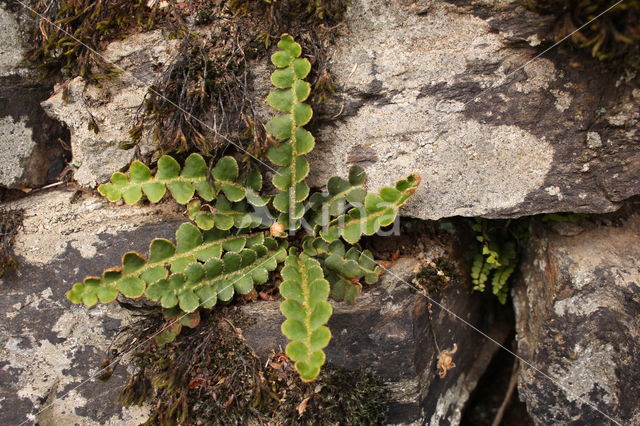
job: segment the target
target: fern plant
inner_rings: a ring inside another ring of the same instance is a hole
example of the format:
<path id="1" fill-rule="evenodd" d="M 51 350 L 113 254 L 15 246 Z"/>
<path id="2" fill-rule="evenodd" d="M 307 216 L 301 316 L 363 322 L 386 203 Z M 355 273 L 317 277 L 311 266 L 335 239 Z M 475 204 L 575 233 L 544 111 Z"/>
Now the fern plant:
<path id="1" fill-rule="evenodd" d="M 492 292 L 502 304 L 506 303 L 509 287 L 509 280 L 516 268 L 519 260 L 519 243 L 528 237 L 528 222 L 524 220 L 515 221 L 507 220 L 499 220 L 491 221 L 487 219 L 477 218 L 472 228 L 476 235 L 476 239 L 480 244 L 480 251 L 475 253 L 471 269 L 471 277 L 475 291 L 485 291 L 487 283 L 490 283 Z"/>
<path id="2" fill-rule="evenodd" d="M 236 293 L 247 294 L 257 285 L 266 283 L 282 264 L 280 292 L 284 299 L 280 308 L 286 319 L 282 325 L 282 333 L 291 341 L 285 351 L 293 361 L 303 381 L 316 379 L 325 360 L 324 348 L 329 344 L 331 333 L 326 325 L 332 313 L 332 307 L 327 298 L 354 304 L 365 284 L 373 284 L 379 279 L 381 269 L 374 260 L 372 253 L 355 245 L 363 235 L 370 235 L 394 221 L 399 211 L 420 184 L 419 176 L 414 174 L 376 193 L 366 193 L 364 169 L 355 165 L 347 178 L 333 177 L 327 182 L 328 193 L 317 192 L 309 198 L 310 189 L 305 180 L 309 172 L 309 164 L 305 157 L 315 146 L 313 135 L 302 127 L 312 118 L 312 108 L 304 102 L 312 91 L 305 79 L 311 68 L 309 61 L 301 56 L 301 46 L 285 33 L 271 59 L 277 69 L 270 78 L 276 89 L 267 96 L 267 103 L 281 113 L 266 125 L 268 133 L 279 143 L 268 151 L 267 158 L 279 168 L 271 180 L 277 192 L 271 195 L 263 193 L 261 171 L 256 167 L 241 173 L 233 156 L 221 157 L 211 171 L 201 154 L 190 154 L 182 167 L 172 156 L 164 155 L 158 160 L 155 172 L 139 161 L 132 162 L 127 173 L 115 172 L 109 182 L 99 186 L 98 191 L 113 203 L 122 199 L 129 204 L 139 203 L 143 197 L 156 204 L 168 193 L 178 203 L 186 206 L 188 216 L 192 223 L 184 223 L 178 228 L 174 241 L 159 238 L 152 241 L 146 256 L 132 251 L 124 255 L 120 266 L 107 269 L 99 276 L 91 276 L 73 285 L 67 296 L 70 302 L 88 305 L 114 302 L 120 295 L 129 298 L 145 297 L 159 307 L 170 322 L 155 339 L 159 345 L 176 338 L 183 326 L 194 327 L 199 323 L 199 309 L 211 309 L 217 304 L 230 302 Z M 309 224 L 300 248 L 289 247 L 286 237 L 301 228 L 304 223 Z"/>

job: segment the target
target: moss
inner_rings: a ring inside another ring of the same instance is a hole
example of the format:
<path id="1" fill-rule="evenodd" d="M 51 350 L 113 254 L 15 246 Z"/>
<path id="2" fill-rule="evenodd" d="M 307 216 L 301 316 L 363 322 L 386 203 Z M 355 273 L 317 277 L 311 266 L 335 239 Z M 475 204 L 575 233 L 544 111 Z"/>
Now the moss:
<path id="1" fill-rule="evenodd" d="M 640 41 L 640 0 L 629 0 L 619 4 L 588 25 L 573 34 L 570 38 L 576 46 L 589 50 L 592 56 L 602 60 L 621 59 L 638 60 L 638 45 Z M 553 29 L 554 39 L 559 40 L 570 34 L 615 4 L 618 0 L 529 0 L 528 4 L 531 9 L 544 14 L 550 14 L 556 17 Z"/>
<path id="2" fill-rule="evenodd" d="M 162 346 L 152 345 L 134 355 L 138 369 L 121 392 L 120 401 L 127 406 L 150 402 L 155 408 L 147 424 L 238 424 L 255 423 L 292 424 L 382 424 L 386 414 L 388 392 L 381 378 L 363 370 L 351 371 L 328 364 L 317 381 L 303 384 L 291 363 L 284 354 L 275 354 L 264 365 L 243 338 L 239 327 L 246 322 L 231 309 L 219 309 L 204 318 L 201 326 L 183 333 L 173 342 Z M 125 330 L 125 336 L 138 336 L 137 340 L 129 339 L 123 346 L 139 341 L 140 336 L 152 334 L 154 329 L 146 318 L 143 325 Z"/>
<path id="3" fill-rule="evenodd" d="M 355 370 L 349 370 L 327 363 L 317 381 L 308 384 L 296 383 L 293 368 L 288 374 L 287 381 L 280 379 L 278 388 L 282 397 L 275 416 L 276 424 L 306 424 L 310 425 L 327 424 L 374 425 L 384 424 L 388 407 L 388 392 L 381 378 L 362 369 Z M 288 392 L 289 397 L 285 398 Z"/>
<path id="4" fill-rule="evenodd" d="M 17 268 L 18 264 L 12 251 L 15 236 L 21 227 L 24 215 L 22 210 L 7 210 L 0 208 L 0 277 L 2 277 L 8 270 Z"/>
<path id="5" fill-rule="evenodd" d="M 32 7 L 36 12 L 32 35 L 32 47 L 27 56 L 31 63 L 35 64 L 47 75 L 62 73 L 69 78 L 80 76 L 97 81 L 104 78 L 117 75 L 119 72 L 93 52 L 99 51 L 103 43 L 122 37 L 134 26 L 151 28 L 157 18 L 156 11 L 149 8 L 145 0 L 109 0 L 103 1 L 81 0 L 37 0 Z"/>

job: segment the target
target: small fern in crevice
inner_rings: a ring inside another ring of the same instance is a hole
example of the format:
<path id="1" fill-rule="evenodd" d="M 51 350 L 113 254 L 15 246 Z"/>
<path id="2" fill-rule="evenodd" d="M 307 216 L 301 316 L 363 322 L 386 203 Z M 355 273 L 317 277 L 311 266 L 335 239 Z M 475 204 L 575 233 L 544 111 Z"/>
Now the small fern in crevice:
<path id="1" fill-rule="evenodd" d="M 248 294 L 256 286 L 267 282 L 282 263 L 280 293 L 285 299 L 280 308 L 286 319 L 281 330 L 291 341 L 287 347 L 287 355 L 293 360 L 302 380 L 311 381 L 317 377 L 326 358 L 322 349 L 329 344 L 331 333 L 326 325 L 333 310 L 327 299 L 354 303 L 365 284 L 373 284 L 379 279 L 381 269 L 374 260 L 372 253 L 355 245 L 363 235 L 371 235 L 395 220 L 401 208 L 418 187 L 421 178 L 414 174 L 379 192 L 366 194 L 364 169 L 356 166 L 351 169 L 348 178 L 332 177 L 327 184 L 328 192 L 313 194 L 308 201 L 310 189 L 305 181 L 310 167 L 304 156 L 313 149 L 315 142 L 312 134 L 303 128 L 314 112 L 305 102 L 311 92 L 310 84 L 303 80 L 310 71 L 310 62 L 301 56 L 301 46 L 285 33 L 278 44 L 279 49 L 271 58 L 277 68 L 271 79 L 277 89 L 268 96 L 267 103 L 282 113 L 267 124 L 267 131 L 280 143 L 269 151 L 268 159 L 279 168 L 272 178 L 277 194 L 263 194 L 260 169 L 240 170 L 233 156 L 222 157 L 211 169 L 200 154 L 190 154 L 182 167 L 171 155 L 160 156 L 155 172 L 138 160 L 132 163 L 127 173 L 115 172 L 108 183 L 99 186 L 98 191 L 113 203 L 122 199 L 129 204 L 139 203 L 144 195 L 152 203 L 157 203 L 168 194 L 187 209 L 187 215 L 194 223 L 184 223 L 177 229 L 175 242 L 157 238 L 150 243 L 148 257 L 134 251 L 124 254 L 121 266 L 105 270 L 101 276 L 88 277 L 73 286 L 66 296 L 71 302 L 89 305 L 113 302 L 120 295 L 130 298 L 146 297 L 161 309 L 169 323 L 155 339 L 160 344 L 172 341 L 184 326 L 195 327 L 199 321 L 198 308 L 211 309 L 217 304 L 230 302 L 235 294 Z M 288 248 L 288 241 L 281 239 L 303 227 L 307 235 L 299 248 Z"/>
<path id="2" fill-rule="evenodd" d="M 502 304 L 506 303 L 509 287 L 509 280 L 517 267 L 520 255 L 520 244 L 528 238 L 529 221 L 525 219 L 515 220 L 492 220 L 480 218 L 476 218 L 472 228 L 475 233 L 480 249 L 474 256 L 471 271 L 472 282 L 475 291 L 485 291 L 488 282 L 492 292 Z"/>

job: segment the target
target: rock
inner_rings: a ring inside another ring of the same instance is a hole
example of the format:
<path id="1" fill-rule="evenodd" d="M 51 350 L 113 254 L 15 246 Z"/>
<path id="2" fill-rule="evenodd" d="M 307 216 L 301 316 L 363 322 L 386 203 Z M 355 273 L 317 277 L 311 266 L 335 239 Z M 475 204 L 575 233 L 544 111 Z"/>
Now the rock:
<path id="1" fill-rule="evenodd" d="M 4 29 L 0 34 L 0 78 L 24 72 L 21 67 L 24 49 L 23 46 L 23 41 L 19 24 L 16 16 L 2 6 L 0 6 L 0 27 Z"/>
<path id="2" fill-rule="evenodd" d="M 478 381 L 497 349 L 496 345 L 486 340 L 475 331 L 433 304 L 430 309 L 426 298 L 412 290 L 407 282 L 415 276 L 415 269 L 421 264 L 415 259 L 401 258 L 381 280 L 362 295 L 354 305 L 333 303 L 334 313 L 328 324 L 332 332 L 332 340 L 326 349 L 327 361 L 348 368 L 365 367 L 383 377 L 390 389 L 391 401 L 387 423 L 392 424 L 459 424 L 463 409 Z M 464 316 L 465 320 L 485 330 L 497 341 L 505 341 L 510 326 L 500 322 L 486 322 L 489 303 L 479 294 L 472 294 L 468 280 L 465 276 L 446 290 L 438 301 L 453 312 Z M 248 316 L 256 318 L 256 324 L 243 329 L 244 336 L 262 358 L 266 358 L 274 351 L 283 350 L 287 343 L 280 331 L 280 325 L 284 320 L 276 302 L 262 302 L 243 306 L 241 311 Z M 458 351 L 452 356 L 456 366 L 442 379 L 437 376 L 436 361 L 439 351 L 434 344 L 434 333 L 441 350 L 450 349 L 457 343 Z M 434 242 L 428 257 L 441 255 L 444 247 Z M 429 320 L 429 308 L 433 313 L 433 320 Z"/>
<path id="3" fill-rule="evenodd" d="M 119 366 L 109 381 L 85 381 L 98 372 L 112 339 L 119 328 L 131 322 L 132 314 L 115 304 L 87 308 L 73 305 L 64 297 L 70 286 L 86 276 L 99 274 L 104 268 L 118 265 L 122 254 L 130 249 L 144 250 L 153 237 L 171 237 L 176 230 L 179 217 L 165 207 L 140 207 L 114 206 L 102 199 L 91 196 L 77 198 L 77 193 L 69 190 L 43 191 L 15 202 L 3 204 L 6 209 L 25 208 L 25 217 L 22 230 L 16 236 L 14 251 L 20 265 L 18 271 L 6 273 L 0 281 L 0 313 L 0 408 L 3 424 L 20 424 L 26 421 L 43 425 L 78 424 L 86 425 L 101 424 L 139 424 L 146 420 L 148 407 L 125 409 L 115 402 L 118 390 L 126 381 L 128 375 L 125 368 Z"/>
<path id="4" fill-rule="evenodd" d="M 113 173 L 125 167 L 132 161 L 135 151 L 119 149 L 122 145 L 131 143 L 129 133 L 136 122 L 136 117 L 143 106 L 143 101 L 149 87 L 155 80 L 170 57 L 171 51 L 179 41 L 165 38 L 162 31 L 157 30 L 144 33 L 130 35 L 125 39 L 110 43 L 102 54 L 104 60 L 122 71 L 117 77 L 104 79 L 100 87 L 88 83 L 81 77 L 77 77 L 56 87 L 54 94 L 42 104 L 50 115 L 66 123 L 71 133 L 71 146 L 73 163 L 77 168 L 73 178 L 82 186 L 93 187 L 108 180 Z M 139 146 L 143 154 L 147 153 L 152 146 L 143 140 Z"/>
<path id="5" fill-rule="evenodd" d="M 35 83 L 31 72 L 23 66 L 24 41 L 23 34 L 15 14 L 0 6 L 0 28 L 3 28 L 0 39 L 0 187 L 19 189 L 39 186 L 52 182 L 65 165 L 64 151 L 59 141 L 68 139 L 68 134 L 61 124 L 47 116 L 39 104 L 50 95 L 50 87 Z"/>
<path id="6" fill-rule="evenodd" d="M 640 318 L 640 214 L 637 206 L 635 212 L 622 219 L 609 220 L 595 219 L 585 221 L 582 232 L 576 235 L 560 235 L 548 224 L 535 226 L 531 244 L 522 260 L 521 275 L 513 290 L 519 355 L 552 378 L 553 382 L 528 366 L 520 365 L 519 393 L 537 424 L 610 424 L 611 418 L 620 424 L 640 424 L 640 409 L 637 396 L 640 392 Z"/>
<path id="7" fill-rule="evenodd" d="M 545 37 L 551 19 L 525 10 L 519 0 L 495 2 L 451 1 L 403 1 L 355 0 L 349 8 L 346 29 L 337 39 L 331 66 L 339 98 L 324 116 L 338 115 L 338 119 L 320 123 L 317 148 L 309 155 L 312 168 L 311 183 L 322 187 L 331 175 L 346 175 L 351 163 L 366 167 L 370 189 L 377 189 L 413 172 L 421 173 L 423 184 L 406 207 L 405 213 L 425 220 L 456 216 L 515 217 L 553 211 L 608 212 L 618 208 L 621 201 L 640 193 L 640 149 L 636 122 L 640 114 L 640 91 L 624 78 L 614 78 L 604 65 L 584 57 L 576 59 L 557 48 L 534 60 L 545 47 L 537 46 Z"/>

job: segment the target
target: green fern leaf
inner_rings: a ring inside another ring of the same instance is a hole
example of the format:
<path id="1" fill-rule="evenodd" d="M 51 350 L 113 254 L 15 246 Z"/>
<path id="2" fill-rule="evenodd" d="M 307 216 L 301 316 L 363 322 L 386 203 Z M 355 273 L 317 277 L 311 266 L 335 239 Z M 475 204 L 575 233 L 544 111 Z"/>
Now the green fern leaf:
<path id="1" fill-rule="evenodd" d="M 129 298 L 137 298 L 143 295 L 149 285 L 161 280 L 170 279 L 172 275 L 185 272 L 189 266 L 198 261 L 205 262 L 221 258 L 223 251 L 239 252 L 244 249 L 265 244 L 265 238 L 263 232 L 237 235 L 232 235 L 225 231 L 213 230 L 202 233 L 196 226 L 186 223 L 180 226 L 176 233 L 176 244 L 166 239 L 155 239 L 150 243 L 148 259 L 136 252 L 127 252 L 122 259 L 122 266 L 105 270 L 101 277 L 87 277 L 81 282 L 75 284 L 67 294 L 67 298 L 74 303 L 82 303 L 89 306 L 99 303 L 108 303 L 114 301 L 120 293 Z M 171 285 L 178 286 L 180 278 L 175 278 Z"/>
<path id="2" fill-rule="evenodd" d="M 352 166 L 349 172 L 348 180 L 335 176 L 330 178 L 327 184 L 327 193 L 323 194 L 319 192 L 314 193 L 309 199 L 311 212 L 310 223 L 314 227 L 326 226 L 332 218 L 340 215 L 344 213 L 348 205 L 357 206 L 363 206 L 366 194 L 365 186 L 366 176 L 364 169 L 359 166 Z"/>
<path id="3" fill-rule="evenodd" d="M 367 193 L 362 207 L 354 207 L 345 214 L 331 221 L 326 229 L 319 234 L 326 242 L 332 242 L 341 237 L 346 241 L 352 244 L 358 243 L 362 235 L 372 235 L 384 226 L 390 225 L 395 219 L 399 210 L 416 190 L 420 182 L 420 175 L 412 174 L 406 179 L 397 182 L 395 187 L 385 187 L 381 189 L 379 194 Z"/>
<path id="4" fill-rule="evenodd" d="M 272 82 L 278 89 L 270 93 L 267 98 L 267 103 L 276 110 L 285 113 L 274 118 L 267 123 L 266 128 L 267 132 L 276 139 L 283 141 L 279 146 L 270 149 L 267 156 L 270 161 L 281 168 L 275 174 L 272 180 L 275 187 L 280 191 L 273 200 L 273 205 L 280 214 L 278 221 L 287 225 L 288 229 L 297 229 L 300 225 L 300 220 L 305 212 L 303 201 L 308 197 L 310 189 L 305 180 L 309 172 L 309 164 L 303 156 L 311 151 L 315 144 L 313 135 L 302 127 L 310 121 L 313 112 L 310 106 L 304 103 L 311 91 L 310 84 L 303 80 L 308 74 L 311 66 L 308 60 L 300 57 L 302 49 L 289 35 L 284 34 L 278 44 L 280 50 L 272 55 L 272 61 L 279 69 L 272 74 Z"/>
<path id="5" fill-rule="evenodd" d="M 246 186 L 237 182 L 239 173 L 237 161 L 232 157 L 228 156 L 220 159 L 212 171 L 211 175 L 213 179 L 209 181 L 207 164 L 202 156 L 195 153 L 186 158 L 183 168 L 172 156 L 164 155 L 158 161 L 155 177 L 149 168 L 140 161 L 135 161 L 130 165 L 128 174 L 117 172 L 112 175 L 110 182 L 98 186 L 98 191 L 112 202 L 117 202 L 122 198 L 128 204 L 137 204 L 144 194 L 151 203 L 156 203 L 162 199 L 168 189 L 172 197 L 180 204 L 186 204 L 193 198 L 196 193 L 204 200 L 213 201 L 221 191 L 232 203 L 246 198 L 252 204 L 258 206 L 264 206 L 268 201 L 258 195 L 262 185 L 262 181 L 258 171 L 252 171 L 252 181 Z"/>
<path id="6" fill-rule="evenodd" d="M 248 203 L 244 200 L 232 204 L 222 193 L 217 198 L 214 206 L 204 205 L 197 199 L 191 200 L 187 206 L 187 212 L 189 219 L 193 221 L 200 229 L 209 230 L 215 227 L 220 230 L 228 230 L 234 227 L 238 229 L 253 228 L 259 227 L 262 223 L 262 219 L 258 216 L 251 213 Z"/>
<path id="7" fill-rule="evenodd" d="M 285 300 L 280 306 L 280 310 L 287 319 L 281 326 L 283 334 L 291 341 L 286 348 L 286 353 L 295 363 L 295 367 L 303 381 L 312 381 L 317 377 L 326 358 L 322 349 L 328 345 L 331 335 L 329 328 L 325 326 L 332 314 L 332 307 L 327 300 L 330 291 L 329 284 L 324 278 L 322 269 L 317 261 L 304 254 L 297 255 L 295 249 L 291 249 L 282 272 L 283 282 L 280 287 L 280 292 Z"/>
<path id="8" fill-rule="evenodd" d="M 169 309 L 178 306 L 182 312 L 193 312 L 200 306 L 207 308 L 213 307 L 217 301 L 227 302 L 233 297 L 234 293 L 247 294 L 253 289 L 255 284 L 263 284 L 268 280 L 269 272 L 275 270 L 279 262 L 283 261 L 286 256 L 286 243 L 277 243 L 273 238 L 266 238 L 262 244 L 256 244 L 236 252 L 228 252 L 221 258 L 213 258 L 204 263 L 194 262 L 186 266 L 182 273 L 175 273 L 150 285 L 144 294 L 151 300 L 158 301 L 163 308 Z"/>
<path id="9" fill-rule="evenodd" d="M 331 287 L 330 297 L 337 301 L 344 301 L 349 304 L 353 304 L 362 291 L 362 280 L 369 285 L 378 281 L 382 271 L 373 258 L 373 254 L 368 250 L 361 251 L 359 246 L 353 246 L 346 250 L 344 245 L 339 239 L 329 244 L 320 238 L 306 237 L 303 241 L 304 254 L 318 258 L 325 272 L 325 276 Z"/>
<path id="10" fill-rule="evenodd" d="M 518 238 L 527 238 L 528 226 L 526 222 L 514 223 L 501 221 L 493 222 L 486 219 L 476 218 L 476 223 L 471 226 L 476 233 L 476 239 L 481 243 L 480 252 L 475 254 L 471 270 L 471 276 L 474 290 L 485 291 L 486 283 L 490 280 L 492 292 L 502 304 L 506 303 L 509 287 L 509 279 L 515 270 L 518 259 L 518 248 L 516 242 Z"/>

